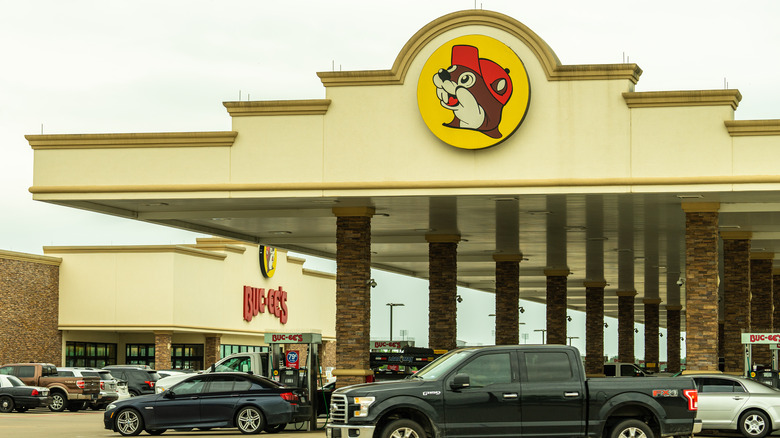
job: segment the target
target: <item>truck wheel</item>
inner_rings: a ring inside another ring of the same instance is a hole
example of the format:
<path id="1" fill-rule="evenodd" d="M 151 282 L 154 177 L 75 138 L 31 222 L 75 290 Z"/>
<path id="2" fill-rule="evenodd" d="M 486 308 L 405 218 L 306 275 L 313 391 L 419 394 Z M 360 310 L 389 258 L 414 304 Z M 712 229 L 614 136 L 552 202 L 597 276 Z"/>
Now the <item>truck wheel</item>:
<path id="1" fill-rule="evenodd" d="M 236 416 L 236 425 L 241 432 L 245 434 L 256 434 L 261 432 L 265 426 L 265 421 L 262 412 L 257 408 L 252 406 L 248 406 L 241 409 Z"/>
<path id="2" fill-rule="evenodd" d="M 407 419 L 400 419 L 391 422 L 386 426 L 382 432 L 381 438 L 425 438 L 426 434 L 423 428 L 415 421 Z"/>
<path id="3" fill-rule="evenodd" d="M 66 408 L 67 402 L 67 398 L 62 392 L 58 391 L 53 391 L 51 394 L 51 402 L 49 406 L 49 409 L 54 412 L 62 412 Z"/>
<path id="4" fill-rule="evenodd" d="M 5 413 L 9 413 L 13 411 L 14 409 L 14 402 L 12 398 L 7 396 L 2 396 L 4 397 L 0 397 L 0 412 Z"/>
<path id="5" fill-rule="evenodd" d="M 756 410 L 751 410 L 741 415 L 739 422 L 739 430 L 745 437 L 752 438 L 762 438 L 769 433 L 771 424 L 767 416 L 763 412 Z"/>
<path id="6" fill-rule="evenodd" d="M 654 438 L 654 434 L 647 424 L 641 421 L 633 419 L 620 421 L 612 431 L 610 438 Z"/>
<path id="7" fill-rule="evenodd" d="M 138 435 L 143 429 L 143 420 L 139 413 L 133 409 L 124 409 L 116 417 L 115 424 L 115 428 L 122 436 L 131 436 Z"/>

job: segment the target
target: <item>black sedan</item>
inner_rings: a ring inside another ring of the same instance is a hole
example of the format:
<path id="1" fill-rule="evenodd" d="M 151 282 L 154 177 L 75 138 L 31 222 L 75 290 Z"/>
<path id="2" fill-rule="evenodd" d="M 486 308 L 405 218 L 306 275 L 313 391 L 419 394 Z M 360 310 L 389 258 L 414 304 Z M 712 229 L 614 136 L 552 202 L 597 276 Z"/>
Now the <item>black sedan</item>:
<path id="1" fill-rule="evenodd" d="M 271 433 L 282 431 L 287 424 L 307 420 L 310 415 L 310 404 L 306 401 L 302 391 L 296 388 L 289 388 L 267 378 L 249 374 L 232 373 L 210 373 L 194 375 L 161 393 L 130 398 L 109 404 L 104 415 L 104 427 L 126 436 L 136 435 L 144 430 L 151 435 L 160 435 L 168 429 L 205 429 L 225 427 L 237 427 L 242 433 L 251 434 L 263 431 Z"/>
<path id="2" fill-rule="evenodd" d="M 51 399 L 48 388 L 29 386 L 25 385 L 18 377 L 10 375 L 0 375 L 0 412 L 5 413 L 11 412 L 15 410 L 18 412 L 24 412 L 32 408 L 49 406 Z"/>

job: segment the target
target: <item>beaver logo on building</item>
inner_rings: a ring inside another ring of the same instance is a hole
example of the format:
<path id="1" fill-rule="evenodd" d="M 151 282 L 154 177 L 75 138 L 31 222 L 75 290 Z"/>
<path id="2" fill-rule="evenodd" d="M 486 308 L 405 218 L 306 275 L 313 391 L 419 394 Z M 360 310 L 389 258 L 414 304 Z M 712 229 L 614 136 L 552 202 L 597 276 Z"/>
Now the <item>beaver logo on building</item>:
<path id="1" fill-rule="evenodd" d="M 512 82 L 508 69 L 503 68 L 497 63 L 488 59 L 480 59 L 478 48 L 466 45 L 457 45 L 452 48 L 451 65 L 448 69 L 441 68 L 433 77 L 433 82 L 436 87 L 436 94 L 444 108 L 451 110 L 454 114 L 453 120 L 443 125 L 454 128 L 471 129 L 497 139 L 502 137 L 499 127 L 503 109 L 512 96 Z"/>
<path id="2" fill-rule="evenodd" d="M 260 249 L 259 253 L 261 272 L 265 278 L 269 278 L 273 277 L 276 268 L 277 260 L 277 252 L 276 248 L 261 245 L 259 248 Z"/>
<path id="3" fill-rule="evenodd" d="M 430 131 L 439 139 L 445 143 L 461 149 L 480 149 L 494 146 L 510 138 L 525 119 L 530 103 L 530 80 L 524 64 L 512 47 L 491 37 L 471 34 L 458 37 L 443 44 L 433 51 L 421 69 L 417 85 L 417 101 L 421 116 Z M 517 47 L 524 50 L 521 44 L 515 43 Z"/>

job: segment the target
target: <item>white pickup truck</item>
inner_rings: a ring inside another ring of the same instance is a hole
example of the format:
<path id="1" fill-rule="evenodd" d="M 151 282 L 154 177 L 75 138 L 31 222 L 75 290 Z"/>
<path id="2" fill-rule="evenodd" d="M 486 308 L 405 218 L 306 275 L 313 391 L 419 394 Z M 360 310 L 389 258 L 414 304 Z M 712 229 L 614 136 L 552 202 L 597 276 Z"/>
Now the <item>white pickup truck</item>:
<path id="1" fill-rule="evenodd" d="M 199 372 L 201 373 L 220 372 L 248 372 L 265 377 L 269 377 L 273 369 L 272 358 L 271 353 L 265 352 L 246 352 L 232 354 L 220 360 L 207 369 Z M 180 375 L 173 375 L 160 379 L 156 382 L 155 389 L 156 393 L 161 393 L 181 381 L 193 374 L 182 374 Z"/>

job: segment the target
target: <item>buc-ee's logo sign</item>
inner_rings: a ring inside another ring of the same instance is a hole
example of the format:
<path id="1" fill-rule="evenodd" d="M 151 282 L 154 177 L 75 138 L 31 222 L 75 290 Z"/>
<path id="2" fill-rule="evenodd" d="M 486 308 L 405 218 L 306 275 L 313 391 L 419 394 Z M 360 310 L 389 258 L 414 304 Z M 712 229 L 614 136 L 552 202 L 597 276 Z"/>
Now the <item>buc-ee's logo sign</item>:
<path id="1" fill-rule="evenodd" d="M 269 278 L 273 277 L 276 268 L 277 260 L 277 252 L 276 248 L 261 245 L 259 248 L 259 260 L 262 274 L 265 278 Z"/>
<path id="2" fill-rule="evenodd" d="M 267 308 L 269 313 L 277 317 L 282 325 L 288 321 L 287 292 L 280 287 L 277 289 L 269 289 L 259 288 L 248 286 L 244 286 L 243 295 L 243 317 L 245 321 L 250 322 L 254 317 L 260 313 L 265 313 Z"/>
<path id="3" fill-rule="evenodd" d="M 527 113 L 530 101 L 530 85 L 527 72 L 521 60 L 508 46 L 492 38 L 481 35 L 469 35 L 454 39 L 438 48 L 424 64 L 418 83 L 417 96 L 419 110 L 426 124 L 433 134 L 446 143 L 462 149 L 481 149 L 496 145 L 511 136 L 521 124 Z"/>

